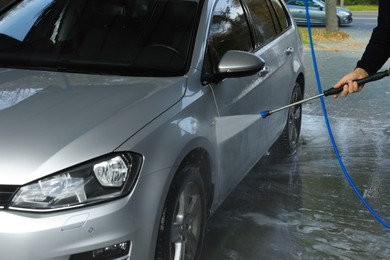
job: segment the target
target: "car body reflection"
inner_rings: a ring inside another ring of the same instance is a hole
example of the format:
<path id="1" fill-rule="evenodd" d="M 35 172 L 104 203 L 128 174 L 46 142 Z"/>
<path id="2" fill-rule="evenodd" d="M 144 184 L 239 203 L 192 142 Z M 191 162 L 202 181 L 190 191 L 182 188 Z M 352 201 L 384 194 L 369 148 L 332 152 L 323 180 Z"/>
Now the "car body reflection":
<path id="1" fill-rule="evenodd" d="M 270 151 L 269 155 L 260 161 L 229 196 L 209 221 L 202 259 L 268 259 L 271 255 L 278 259 L 289 258 L 291 246 L 288 237 L 290 228 L 298 224 L 291 215 L 297 214 L 302 205 L 302 184 L 299 172 L 299 157 L 295 156 L 280 158 L 275 145 Z M 270 246 L 270 243 L 275 243 L 275 246 Z"/>

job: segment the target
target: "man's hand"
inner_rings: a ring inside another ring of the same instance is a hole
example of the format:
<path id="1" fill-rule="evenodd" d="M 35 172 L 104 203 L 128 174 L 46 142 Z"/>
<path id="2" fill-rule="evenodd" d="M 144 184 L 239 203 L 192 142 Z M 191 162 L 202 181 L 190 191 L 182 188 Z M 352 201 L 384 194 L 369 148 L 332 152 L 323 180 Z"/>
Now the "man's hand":
<path id="1" fill-rule="evenodd" d="M 364 85 L 360 86 L 359 87 L 355 81 L 356 80 L 361 79 L 366 77 L 369 75 L 364 69 L 360 68 L 356 68 L 355 70 L 347 74 L 338 81 L 333 87 L 336 88 L 342 87 L 344 88 L 342 92 L 340 93 L 342 96 L 346 96 L 355 92 L 359 92 L 363 87 Z M 332 97 L 337 98 L 338 94 L 337 94 Z"/>

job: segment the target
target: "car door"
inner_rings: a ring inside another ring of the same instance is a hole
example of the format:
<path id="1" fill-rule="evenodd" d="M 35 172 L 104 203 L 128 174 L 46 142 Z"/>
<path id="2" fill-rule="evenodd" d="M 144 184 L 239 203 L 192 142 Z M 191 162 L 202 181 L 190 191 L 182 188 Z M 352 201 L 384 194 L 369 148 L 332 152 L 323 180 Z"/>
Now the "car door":
<path id="1" fill-rule="evenodd" d="M 293 43 L 294 33 L 291 26 L 291 20 L 288 19 L 286 11 L 279 0 L 271 0 L 255 1 L 245 0 L 248 8 L 254 29 L 254 33 L 256 37 L 256 49 L 254 53 L 258 56 L 263 58 L 266 64 L 265 70 L 262 73 L 268 72 L 263 76 L 262 89 L 262 95 L 265 95 L 269 103 L 269 109 L 281 107 L 289 104 L 292 90 L 295 82 L 293 68 L 293 57 L 296 47 Z M 287 110 L 277 113 L 261 121 L 264 128 L 265 141 L 266 145 L 272 144 L 277 138 L 283 129 L 287 119 Z"/>
<path id="2" fill-rule="evenodd" d="M 296 0 L 298 1 L 288 1 L 287 4 L 289 6 L 289 10 L 292 15 L 297 23 L 302 24 L 302 23 L 306 23 L 306 11 L 305 2 L 300 0 Z"/>
<path id="3" fill-rule="evenodd" d="M 288 4 L 291 8 L 289 9 L 292 15 L 297 23 L 302 24 L 307 22 L 306 13 L 306 8 L 305 1 L 301 0 L 296 0 L 298 1 L 289 1 Z M 308 5 L 310 20 L 311 23 L 315 24 L 322 23 L 324 22 L 325 14 L 324 8 L 321 5 L 314 1 L 308 1 Z"/>
<path id="4" fill-rule="evenodd" d="M 310 18 L 311 23 L 316 24 L 321 24 L 325 23 L 325 7 L 322 3 L 315 1 L 310 1 L 308 2 L 309 6 L 309 10 Z"/>
<path id="5" fill-rule="evenodd" d="M 220 178 L 220 188 L 221 196 L 224 197 L 269 148 L 280 134 L 287 120 L 287 110 L 261 121 L 259 116 L 260 112 L 274 107 L 288 104 L 293 86 L 292 57 L 294 50 L 287 28 L 291 28 L 291 24 L 286 17 L 286 13 L 279 0 L 270 0 L 241 2 L 233 0 L 221 0 L 215 5 L 207 46 L 204 73 L 212 73 L 217 70 L 216 66 L 224 53 L 229 50 L 237 50 L 248 51 L 265 61 L 265 68 L 254 76 L 226 79 L 210 86 L 214 94 L 220 116 L 216 122 L 219 160 Z M 284 14 L 282 23 L 276 10 Z"/>
<path id="6" fill-rule="evenodd" d="M 268 100 L 262 92 L 267 89 L 261 87 L 263 77 L 259 74 L 237 78 L 228 78 L 216 83 L 208 84 L 213 93 L 219 113 L 215 126 L 216 130 L 218 159 L 219 189 L 221 197 L 225 197 L 244 175 L 258 160 L 260 155 L 266 151 L 262 134 L 264 130 L 259 113 L 269 106 Z M 218 64 L 223 54 L 230 50 L 236 50 L 252 52 L 254 48 L 254 41 L 247 19 L 240 1 L 234 0 L 218 0 L 214 8 L 207 43 L 207 47 L 203 70 L 203 77 L 206 78 L 218 71 Z"/>

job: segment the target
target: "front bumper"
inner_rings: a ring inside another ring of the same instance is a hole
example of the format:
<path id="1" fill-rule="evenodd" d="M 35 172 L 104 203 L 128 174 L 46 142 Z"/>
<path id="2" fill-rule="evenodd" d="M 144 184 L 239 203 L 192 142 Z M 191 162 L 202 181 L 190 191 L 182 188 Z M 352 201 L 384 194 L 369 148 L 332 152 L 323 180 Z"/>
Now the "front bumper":
<path id="1" fill-rule="evenodd" d="M 149 259 L 153 258 L 160 213 L 162 206 L 160 202 L 164 196 L 164 184 L 169 171 L 163 173 L 151 174 L 140 178 L 132 194 L 127 197 L 107 203 L 76 209 L 68 210 L 52 213 L 34 213 L 0 210 L 0 251 L 1 259 L 26 260 L 31 259 L 49 259 L 64 260 L 78 254 L 92 251 L 125 242 L 129 242 L 130 249 L 127 255 L 116 259 Z"/>
<path id="2" fill-rule="evenodd" d="M 353 22 L 352 13 L 351 15 L 341 16 L 339 16 L 340 24 L 349 24 Z"/>

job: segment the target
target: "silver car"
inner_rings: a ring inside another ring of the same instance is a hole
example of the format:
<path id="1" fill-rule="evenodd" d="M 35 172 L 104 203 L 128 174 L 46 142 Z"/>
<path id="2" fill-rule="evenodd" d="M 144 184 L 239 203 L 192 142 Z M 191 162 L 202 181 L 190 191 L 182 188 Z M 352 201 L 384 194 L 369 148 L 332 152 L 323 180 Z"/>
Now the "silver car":
<path id="1" fill-rule="evenodd" d="M 320 0 L 309 0 L 308 3 L 309 14 L 310 20 L 310 24 L 317 25 L 325 25 L 326 23 L 325 2 Z M 286 3 L 295 21 L 299 25 L 307 25 L 306 11 L 305 0 L 287 0 Z M 340 7 L 336 7 L 336 13 L 339 25 L 344 25 L 349 24 L 353 22 L 353 16 L 351 11 L 345 8 Z"/>
<path id="2" fill-rule="evenodd" d="M 136 259 L 198 259 L 201 251 L 207 218 L 245 175 L 276 141 L 280 143 L 284 154 L 294 154 L 299 136 L 302 114 L 300 104 L 261 120 L 260 112 L 300 100 L 304 92 L 304 72 L 301 39 L 284 3 L 278 0 L 245 1 L 219 0 L 17 0 L 0 10 L 0 221 L 0 259 L 24 260 L 59 259 Z"/>

